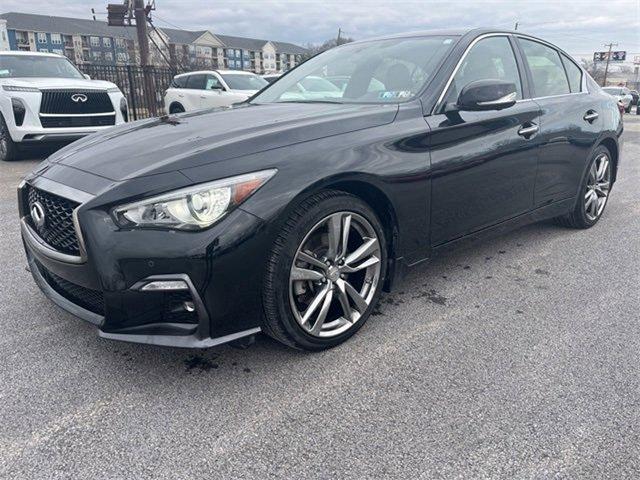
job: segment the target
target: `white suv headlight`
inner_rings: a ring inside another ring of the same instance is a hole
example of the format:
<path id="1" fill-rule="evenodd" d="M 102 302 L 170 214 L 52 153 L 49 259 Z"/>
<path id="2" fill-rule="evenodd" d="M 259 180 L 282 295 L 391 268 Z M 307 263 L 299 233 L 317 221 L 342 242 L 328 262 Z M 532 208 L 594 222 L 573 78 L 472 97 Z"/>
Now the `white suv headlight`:
<path id="1" fill-rule="evenodd" d="M 185 230 L 200 230 L 211 226 L 254 193 L 276 173 L 277 169 L 270 169 L 211 182 L 190 187 L 115 208 L 113 212 L 117 224 L 124 228 L 163 228 Z"/>
<path id="2" fill-rule="evenodd" d="M 31 92 L 36 93 L 40 92 L 40 89 L 33 87 L 29 87 L 10 85 L 3 85 L 2 87 L 4 91 L 21 92 Z"/>

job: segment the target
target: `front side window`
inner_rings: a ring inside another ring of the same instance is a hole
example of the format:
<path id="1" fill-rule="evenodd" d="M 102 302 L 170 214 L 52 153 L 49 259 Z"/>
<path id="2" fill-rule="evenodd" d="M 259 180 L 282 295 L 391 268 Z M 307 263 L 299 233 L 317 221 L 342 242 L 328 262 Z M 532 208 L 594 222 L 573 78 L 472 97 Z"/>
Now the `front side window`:
<path id="1" fill-rule="evenodd" d="M 23 55 L 2 55 L 0 58 L 0 78 L 25 77 L 42 77 L 65 78 L 83 78 L 83 76 L 70 61 L 65 58 L 47 57 Z"/>
<path id="2" fill-rule="evenodd" d="M 222 86 L 218 78 L 212 75 L 207 75 L 205 89 L 207 90 L 222 89 Z"/>
<path id="3" fill-rule="evenodd" d="M 581 91 L 582 79 L 582 70 L 571 60 L 565 55 L 561 53 L 562 60 L 566 71 L 570 86 L 571 93 L 576 93 Z"/>
<path id="4" fill-rule="evenodd" d="M 508 38 L 504 36 L 496 36 L 482 39 L 471 48 L 460 64 L 445 97 L 445 104 L 456 103 L 461 90 L 470 83 L 480 80 L 501 80 L 516 84 L 517 99 L 522 99 L 522 92 L 521 81 L 514 53 Z"/>
<path id="5" fill-rule="evenodd" d="M 522 38 L 519 39 L 527 63 L 532 74 L 534 93 L 534 97 L 541 97 L 561 95 L 570 93 L 570 88 L 566 74 L 558 52 L 554 49 L 538 42 Z"/>
<path id="6" fill-rule="evenodd" d="M 189 76 L 187 80 L 186 88 L 191 89 L 195 89 L 204 90 L 206 85 L 206 74 L 195 74 Z"/>
<path id="7" fill-rule="evenodd" d="M 440 36 L 423 36 L 388 39 L 348 44 L 323 52 L 309 60 L 266 89 L 252 101 L 256 103 L 291 102 L 368 103 L 394 103 L 403 102 L 415 97 L 422 89 L 435 72 L 440 61 L 450 50 L 454 42 L 454 37 Z M 339 88 L 328 79 L 339 76 L 344 79 L 344 88 Z M 271 68 L 271 63 L 265 63 L 265 68 Z"/>

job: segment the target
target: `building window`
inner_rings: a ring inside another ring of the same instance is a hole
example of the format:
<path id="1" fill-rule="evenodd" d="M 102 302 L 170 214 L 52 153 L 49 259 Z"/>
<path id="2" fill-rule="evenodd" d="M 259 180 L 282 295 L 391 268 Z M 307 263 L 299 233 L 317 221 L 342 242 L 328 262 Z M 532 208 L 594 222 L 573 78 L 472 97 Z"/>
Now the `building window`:
<path id="1" fill-rule="evenodd" d="M 91 46 L 98 47 L 100 46 L 100 38 L 98 37 L 91 36 L 90 39 Z"/>
<path id="2" fill-rule="evenodd" d="M 92 51 L 92 58 L 95 60 L 101 60 L 102 58 L 102 52 L 98 51 Z"/>
<path id="3" fill-rule="evenodd" d="M 54 49 L 53 48 L 52 53 L 60 55 L 64 55 L 64 51 L 61 49 Z"/>
<path id="4" fill-rule="evenodd" d="M 115 39 L 116 47 L 121 48 L 125 48 L 126 45 L 124 39 L 120 38 Z"/>
<path id="5" fill-rule="evenodd" d="M 51 36 L 51 43 L 54 44 L 60 44 L 62 43 L 62 39 L 60 34 L 52 33 Z"/>
<path id="6" fill-rule="evenodd" d="M 104 56 L 105 60 L 109 61 L 113 61 L 113 53 L 111 52 L 105 52 Z"/>
<path id="7" fill-rule="evenodd" d="M 47 43 L 47 38 L 46 33 L 38 32 L 37 35 L 37 39 L 38 43 Z"/>
<path id="8" fill-rule="evenodd" d="M 121 52 L 117 53 L 117 61 L 121 63 L 126 63 L 128 60 L 128 54 L 126 53 Z"/>
<path id="9" fill-rule="evenodd" d="M 103 46 L 106 47 L 111 47 L 111 39 L 107 37 L 103 37 L 105 38 L 102 38 Z"/>

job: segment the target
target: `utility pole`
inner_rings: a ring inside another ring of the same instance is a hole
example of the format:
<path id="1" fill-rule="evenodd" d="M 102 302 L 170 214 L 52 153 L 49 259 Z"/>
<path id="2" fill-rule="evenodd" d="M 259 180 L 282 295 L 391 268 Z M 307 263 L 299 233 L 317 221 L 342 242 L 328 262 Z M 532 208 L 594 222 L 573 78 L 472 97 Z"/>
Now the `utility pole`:
<path id="1" fill-rule="evenodd" d="M 140 63 L 143 68 L 149 65 L 149 44 L 147 26 L 147 19 L 144 0 L 135 0 L 134 7 L 134 12 L 136 24 L 137 35 L 140 52 Z"/>
<path id="2" fill-rule="evenodd" d="M 519 22 L 516 22 L 514 28 L 515 31 L 519 30 L 518 29 Z"/>
<path id="3" fill-rule="evenodd" d="M 339 26 L 338 33 L 336 44 L 338 46 L 340 45 L 341 37 L 341 29 Z"/>
<path id="4" fill-rule="evenodd" d="M 605 87 L 607 78 L 609 64 L 610 62 L 612 47 L 617 46 L 619 45 L 616 43 L 610 43 L 608 44 L 604 44 L 604 47 L 608 47 L 609 48 L 607 58 L 604 75 L 603 85 L 601 86 Z"/>

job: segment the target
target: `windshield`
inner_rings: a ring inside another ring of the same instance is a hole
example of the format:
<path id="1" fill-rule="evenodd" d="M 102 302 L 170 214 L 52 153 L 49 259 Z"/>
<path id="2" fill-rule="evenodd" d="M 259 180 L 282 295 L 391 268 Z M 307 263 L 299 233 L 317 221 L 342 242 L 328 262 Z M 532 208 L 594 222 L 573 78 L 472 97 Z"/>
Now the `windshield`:
<path id="1" fill-rule="evenodd" d="M 79 78 L 84 78 L 83 76 L 71 62 L 65 58 L 44 56 L 0 55 L 0 78 L 27 77 Z"/>
<path id="2" fill-rule="evenodd" d="M 390 39 L 350 44 L 329 50 L 308 60 L 273 84 L 253 99 L 252 103 L 295 102 L 368 103 L 396 103 L 410 99 L 418 93 L 435 72 L 437 65 L 454 44 L 454 37 L 433 36 Z"/>
<path id="3" fill-rule="evenodd" d="M 269 83 L 262 78 L 251 74 L 220 74 L 231 90 L 260 90 Z"/>

